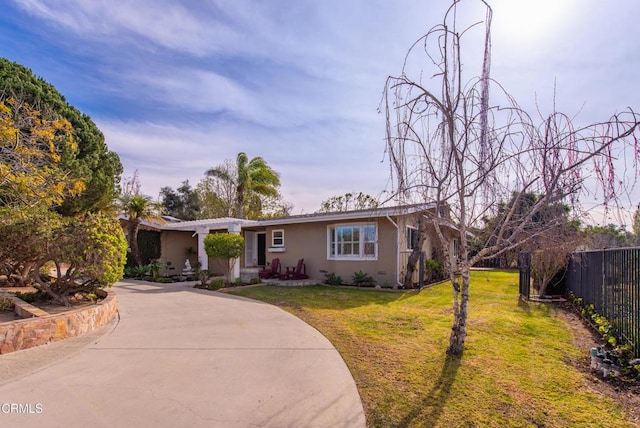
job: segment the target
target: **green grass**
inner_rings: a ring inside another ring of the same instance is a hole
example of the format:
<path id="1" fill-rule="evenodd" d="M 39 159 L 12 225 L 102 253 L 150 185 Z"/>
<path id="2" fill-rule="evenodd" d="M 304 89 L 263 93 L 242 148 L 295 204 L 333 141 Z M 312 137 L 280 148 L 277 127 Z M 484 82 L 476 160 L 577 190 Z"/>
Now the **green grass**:
<path id="1" fill-rule="evenodd" d="M 462 359 L 445 357 L 452 320 L 452 295 L 448 283 L 423 290 L 397 293 L 318 286 L 298 288 L 270 286 L 236 289 L 231 293 L 272 303 L 294 314 L 322 332 L 338 349 L 351 371 L 358 387 L 370 427 L 625 427 L 634 426 L 615 402 L 594 392 L 587 387 L 584 376 L 571 363 L 585 357 L 573 345 L 570 331 L 564 322 L 555 317 L 553 307 L 542 304 L 524 303 L 518 300 L 517 273 L 496 271 L 472 272 L 467 341 Z"/>

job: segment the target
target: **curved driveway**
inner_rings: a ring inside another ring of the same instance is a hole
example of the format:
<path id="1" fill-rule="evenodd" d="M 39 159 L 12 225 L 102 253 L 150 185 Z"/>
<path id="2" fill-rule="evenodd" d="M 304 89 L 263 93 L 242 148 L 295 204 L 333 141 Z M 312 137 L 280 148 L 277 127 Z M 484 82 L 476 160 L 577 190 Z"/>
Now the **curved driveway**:
<path id="1" fill-rule="evenodd" d="M 41 427 L 304 427 L 365 427 L 364 413 L 352 376 L 337 351 L 320 333 L 297 318 L 271 305 L 223 294 L 192 289 L 192 283 L 160 284 L 137 282 L 122 282 L 114 285 L 119 303 L 120 320 L 88 336 L 0 356 L 0 426 Z"/>

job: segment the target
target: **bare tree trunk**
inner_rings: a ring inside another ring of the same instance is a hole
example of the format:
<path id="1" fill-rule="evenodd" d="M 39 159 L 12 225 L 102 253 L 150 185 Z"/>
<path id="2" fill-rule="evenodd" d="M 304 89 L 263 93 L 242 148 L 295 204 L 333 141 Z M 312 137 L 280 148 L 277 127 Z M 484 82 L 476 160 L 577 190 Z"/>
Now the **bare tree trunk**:
<path id="1" fill-rule="evenodd" d="M 453 278 L 456 273 L 452 273 L 452 284 L 454 292 L 454 321 L 452 327 L 449 344 L 446 353 L 449 355 L 461 356 L 463 352 L 467 331 L 466 327 L 467 323 L 468 311 L 470 272 L 469 266 L 465 264 L 462 269 L 462 273 L 461 278 Z"/>
<path id="2" fill-rule="evenodd" d="M 473 21 L 465 28 L 457 7 L 471 3 L 453 0 L 441 24 L 435 26 L 413 44 L 406 55 L 401 76 L 388 78 L 381 104 L 386 113 L 386 148 L 397 188 L 393 193 L 404 198 L 437 203 L 437 214 L 445 223 L 454 223 L 459 244 L 455 259 L 449 256 L 450 233 L 443 235 L 438 222 L 434 222 L 450 273 L 454 300 L 454 318 L 447 355 L 462 355 L 466 337 L 471 266 L 476 262 L 493 257 L 504 257 L 509 251 L 542 242 L 548 254 L 549 236 L 559 240 L 556 222 L 550 221 L 550 207 L 570 203 L 574 209 L 580 210 L 580 198 L 603 192 L 604 207 L 616 204 L 620 195 L 629 195 L 627 166 L 633 164 L 633 172 L 637 175 L 640 162 L 640 115 L 632 110 L 614 115 L 607 121 L 580 127 L 574 126 L 567 115 L 554 111 L 540 123 L 534 123 L 534 117 L 521 109 L 510 95 L 490 78 L 490 32 L 492 12 L 486 0 L 480 0 L 485 9 L 484 49 L 464 49 L 465 57 L 476 55 L 483 67 L 479 75 L 468 80 L 461 64 L 474 63 L 462 58 L 461 43 L 473 34 Z M 493 217 L 495 224 L 489 227 L 487 237 L 479 236 L 472 255 L 467 233 Z M 414 68 L 413 59 L 422 52 L 429 69 Z M 489 100 L 490 83 L 497 88 L 498 99 Z M 628 158 L 620 173 L 616 172 L 617 159 Z M 540 195 L 526 205 L 528 195 Z M 552 276 L 550 272 L 544 280 L 543 288 Z M 405 284 L 413 271 L 408 267 Z M 447 209 L 446 217 L 439 211 L 440 207 Z"/>
<path id="3" fill-rule="evenodd" d="M 243 218 L 243 211 L 245 200 L 244 194 L 245 190 L 244 186 L 243 186 L 238 185 L 236 191 L 236 203 L 237 205 L 236 210 L 237 208 L 236 214 L 239 219 Z"/>
<path id="4" fill-rule="evenodd" d="M 413 275 L 416 270 L 416 265 L 420 258 L 425 238 L 426 221 L 425 223 L 422 213 L 418 220 L 418 229 L 417 233 L 418 237 L 411 243 L 412 251 L 408 259 L 406 270 L 403 282 L 403 286 L 405 289 L 414 287 L 413 279 Z"/>
<path id="5" fill-rule="evenodd" d="M 142 266 L 142 262 L 139 250 L 137 238 L 139 226 L 139 220 L 129 220 L 128 227 L 128 233 L 129 245 L 133 259 L 137 266 Z"/>
<path id="6" fill-rule="evenodd" d="M 33 272 L 33 285 L 39 290 L 45 293 L 54 299 L 54 301 L 57 301 L 67 307 L 71 306 L 66 296 L 57 293 L 52 290 L 49 284 L 45 283 L 40 276 L 40 271 L 43 264 L 38 264 Z"/>

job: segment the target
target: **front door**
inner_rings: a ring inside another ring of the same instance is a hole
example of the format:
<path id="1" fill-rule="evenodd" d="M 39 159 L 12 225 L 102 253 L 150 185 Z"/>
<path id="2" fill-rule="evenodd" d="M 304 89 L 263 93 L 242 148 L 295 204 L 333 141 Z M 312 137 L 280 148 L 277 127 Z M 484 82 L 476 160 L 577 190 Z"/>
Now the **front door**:
<path id="1" fill-rule="evenodd" d="M 266 266 L 266 232 L 257 232 L 257 262 L 258 266 Z"/>

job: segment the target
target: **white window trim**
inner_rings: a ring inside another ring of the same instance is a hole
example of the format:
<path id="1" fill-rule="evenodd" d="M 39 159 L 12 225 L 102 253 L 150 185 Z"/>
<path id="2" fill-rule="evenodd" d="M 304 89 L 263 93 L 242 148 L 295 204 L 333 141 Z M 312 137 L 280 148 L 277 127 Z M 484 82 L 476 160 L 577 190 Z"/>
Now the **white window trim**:
<path id="1" fill-rule="evenodd" d="M 271 235 L 272 237 L 271 248 L 281 248 L 285 247 L 285 234 L 284 229 L 273 229 Z M 281 240 L 282 238 L 282 243 L 280 244 L 276 244 L 275 241 L 276 238 L 275 235 L 276 232 L 281 232 L 282 235 Z"/>
<path id="2" fill-rule="evenodd" d="M 378 260 L 378 224 L 374 222 L 367 222 L 365 223 L 346 223 L 332 224 L 327 226 L 327 242 L 326 246 L 327 250 L 327 260 L 344 261 L 374 261 Z M 331 246 L 332 230 L 336 230 L 339 227 L 360 227 L 360 240 L 359 245 L 361 256 L 331 256 Z M 366 226 L 375 226 L 375 235 L 373 243 L 374 245 L 374 255 L 370 256 L 365 256 L 364 253 L 365 244 L 364 237 L 364 233 L 363 228 Z"/>
<path id="3" fill-rule="evenodd" d="M 406 226 L 405 236 L 405 240 L 407 241 L 405 246 L 407 251 L 413 251 L 412 244 L 408 238 L 409 238 L 408 230 L 413 230 L 415 234 L 416 233 L 418 232 L 418 228 L 411 226 Z"/>

